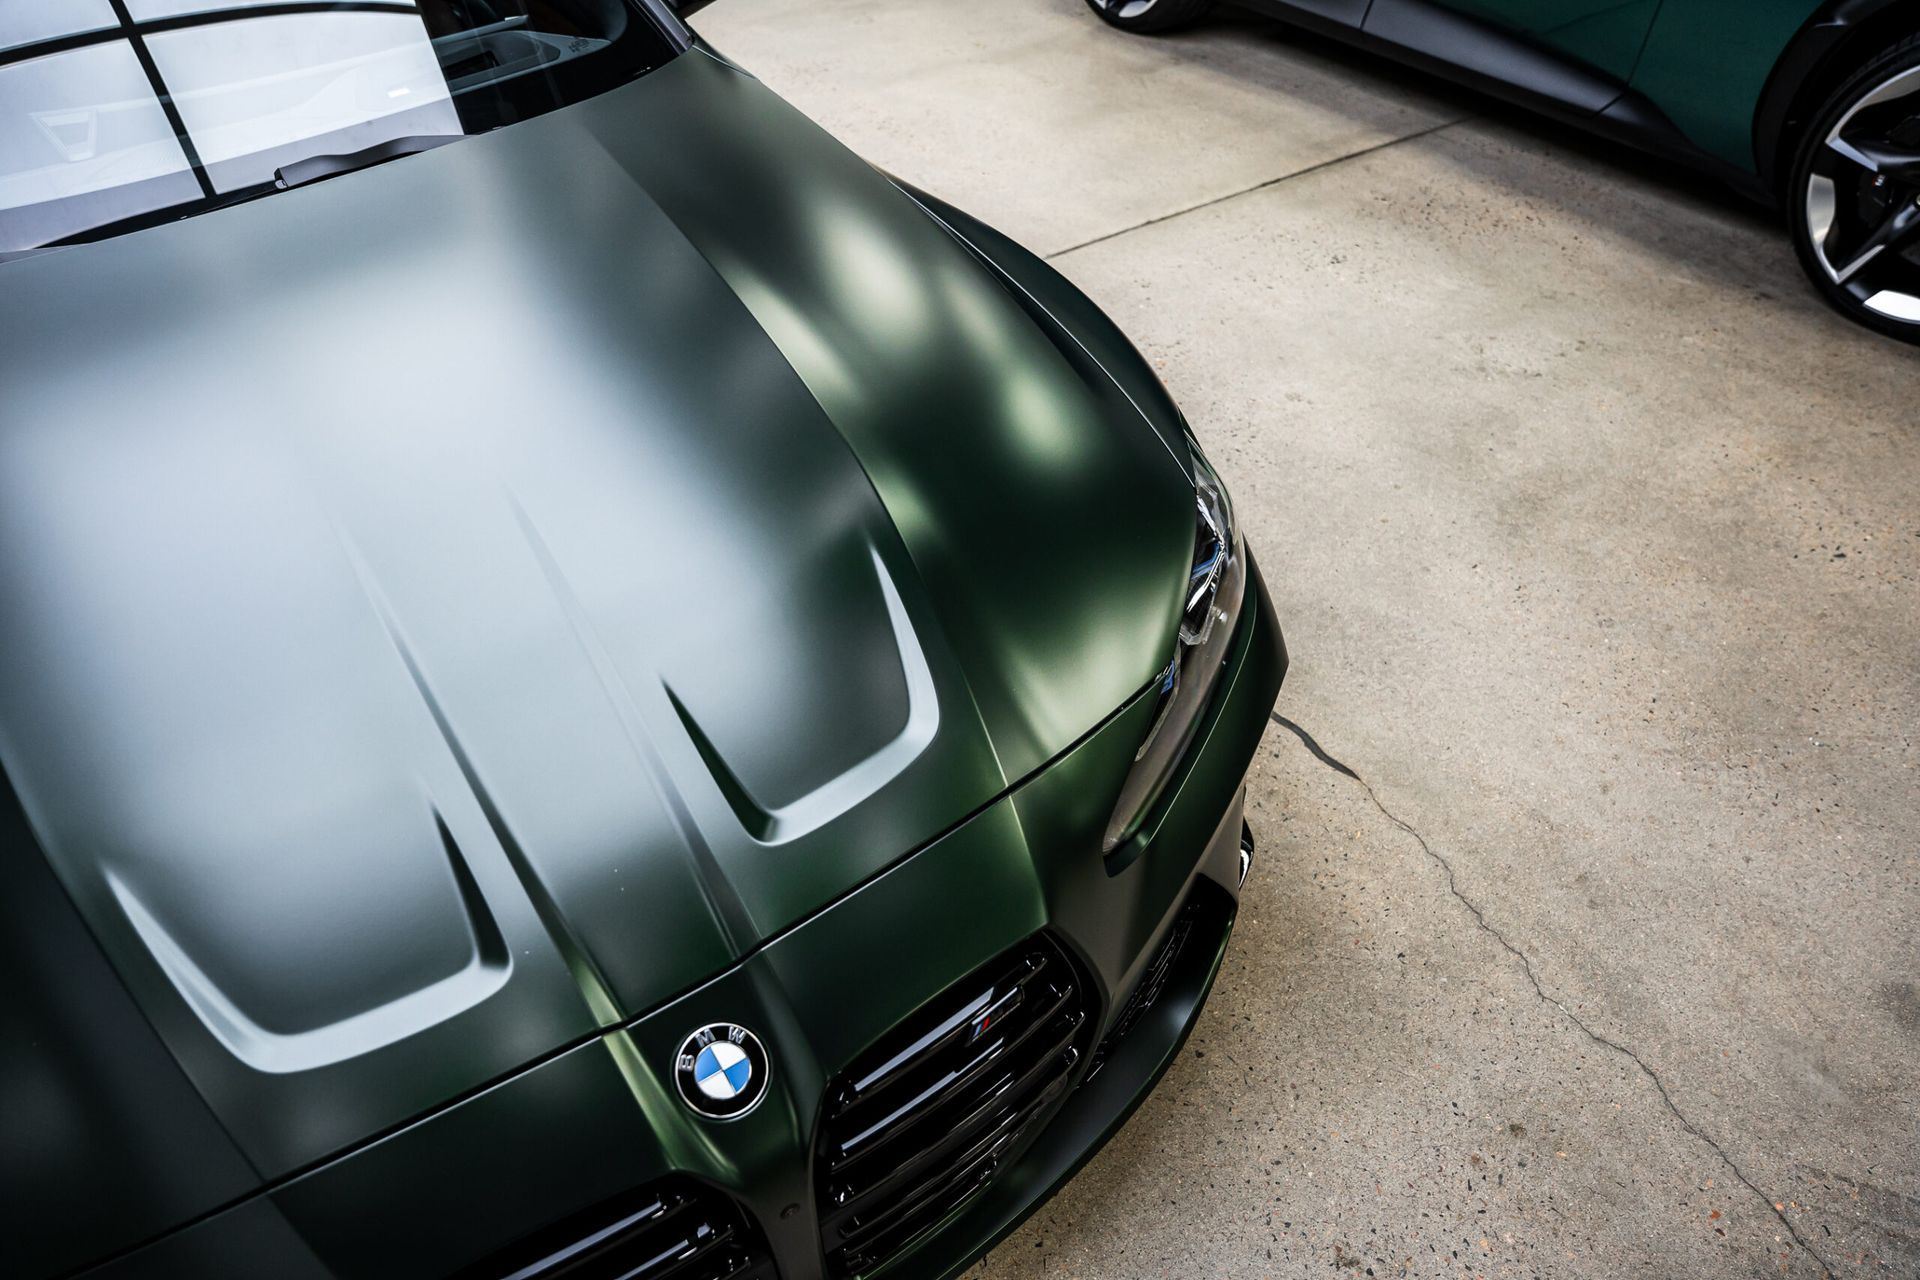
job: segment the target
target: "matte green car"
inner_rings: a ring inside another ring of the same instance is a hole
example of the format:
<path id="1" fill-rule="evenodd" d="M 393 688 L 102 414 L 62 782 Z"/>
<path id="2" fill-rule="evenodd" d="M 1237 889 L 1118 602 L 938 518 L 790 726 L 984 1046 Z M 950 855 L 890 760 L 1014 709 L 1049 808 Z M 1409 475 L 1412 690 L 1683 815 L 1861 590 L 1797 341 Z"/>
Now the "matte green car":
<path id="1" fill-rule="evenodd" d="M 1236 0 L 1242 5 L 1385 53 L 1719 176 L 1754 198 L 1778 205 L 1787 216 L 1801 262 L 1815 286 L 1843 315 L 1907 342 L 1920 342 L 1920 7 L 1911 0 Z M 1158 33 L 1193 23 L 1212 9 L 1214 0 L 1087 0 L 1100 17 L 1126 30 Z"/>
<path id="2" fill-rule="evenodd" d="M 1252 854 L 1243 784 L 1287 665 L 1278 625 L 1222 486 L 1158 381 L 1109 321 L 1047 267 L 976 221 L 865 166 L 650 0 L 499 0 L 278 4 L 176 0 L 37 0 L 0 16 L 0 587 L 0 1274 L 7 1276 L 711 1280 L 950 1276 L 1008 1231 L 1118 1127 L 1176 1054 L 1218 969 Z"/>

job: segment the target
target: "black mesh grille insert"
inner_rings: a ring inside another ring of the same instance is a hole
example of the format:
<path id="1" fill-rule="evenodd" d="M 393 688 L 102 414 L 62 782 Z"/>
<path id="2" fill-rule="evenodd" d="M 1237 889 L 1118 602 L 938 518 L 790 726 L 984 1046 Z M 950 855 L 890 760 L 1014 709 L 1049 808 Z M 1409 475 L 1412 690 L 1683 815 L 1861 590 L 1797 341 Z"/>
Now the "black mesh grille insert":
<path id="1" fill-rule="evenodd" d="M 1104 1064 L 1107 1052 L 1119 1043 L 1162 994 L 1193 929 L 1198 910 L 1197 902 L 1190 902 L 1180 913 L 1167 937 L 1146 968 L 1106 1038 L 1096 1051 L 1089 1077 L 1097 1073 Z"/>
<path id="2" fill-rule="evenodd" d="M 776 1280 L 777 1272 L 758 1233 L 742 1210 L 723 1194 L 678 1177 L 565 1220 L 534 1235 L 482 1265 L 462 1273 L 461 1280 Z"/>
<path id="3" fill-rule="evenodd" d="M 850 1277 L 870 1271 L 894 1256 L 984 1187 L 1064 1099 L 1090 1029 L 1085 993 L 1075 968 L 1055 942 L 1038 937 L 972 974 L 866 1051 L 829 1086 L 817 1153 L 822 1239 L 831 1276 Z"/>

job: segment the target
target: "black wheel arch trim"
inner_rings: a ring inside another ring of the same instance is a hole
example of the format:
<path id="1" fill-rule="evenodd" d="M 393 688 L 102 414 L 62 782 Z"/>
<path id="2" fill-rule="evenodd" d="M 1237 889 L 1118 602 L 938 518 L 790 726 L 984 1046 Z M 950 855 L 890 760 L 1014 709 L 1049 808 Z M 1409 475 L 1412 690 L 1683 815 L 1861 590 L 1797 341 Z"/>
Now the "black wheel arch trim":
<path id="1" fill-rule="evenodd" d="M 1754 124 L 1754 159 L 1757 173 L 1766 190 L 1778 200 L 1791 173 L 1793 145 L 1809 116 L 1819 107 L 1823 88 L 1837 83 L 1865 59 L 1848 62 L 1843 58 L 1861 39 L 1871 42 L 1878 34 L 1902 31 L 1909 34 L 1920 26 L 1911 16 L 1904 27 L 1900 23 L 1904 0 L 1829 0 L 1798 32 L 1776 64 L 1761 97 Z"/>

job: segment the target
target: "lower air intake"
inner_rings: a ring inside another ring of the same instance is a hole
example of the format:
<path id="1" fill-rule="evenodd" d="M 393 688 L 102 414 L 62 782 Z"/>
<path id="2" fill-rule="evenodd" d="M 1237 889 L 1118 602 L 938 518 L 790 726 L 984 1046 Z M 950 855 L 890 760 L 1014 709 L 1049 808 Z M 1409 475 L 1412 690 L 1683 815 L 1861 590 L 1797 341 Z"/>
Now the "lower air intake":
<path id="1" fill-rule="evenodd" d="M 1198 901 L 1190 901 L 1177 918 L 1167 937 L 1149 963 L 1104 1041 L 1095 1052 L 1089 1078 L 1098 1073 L 1104 1065 L 1108 1052 L 1118 1044 L 1161 996 L 1193 930 L 1198 913 Z"/>
<path id="2" fill-rule="evenodd" d="M 1090 1029 L 1086 996 L 1076 968 L 1056 944 L 1040 936 L 977 971 L 871 1047 L 829 1085 L 817 1153 L 822 1241 L 831 1277 L 864 1275 L 898 1255 L 989 1184 L 997 1172 L 1020 1153 L 1065 1097 Z"/>
<path id="3" fill-rule="evenodd" d="M 761 1239 L 744 1212 L 725 1195 L 685 1179 L 672 1179 L 566 1220 L 536 1234 L 481 1267 L 462 1273 L 462 1280 L 774 1280 L 778 1275 Z"/>

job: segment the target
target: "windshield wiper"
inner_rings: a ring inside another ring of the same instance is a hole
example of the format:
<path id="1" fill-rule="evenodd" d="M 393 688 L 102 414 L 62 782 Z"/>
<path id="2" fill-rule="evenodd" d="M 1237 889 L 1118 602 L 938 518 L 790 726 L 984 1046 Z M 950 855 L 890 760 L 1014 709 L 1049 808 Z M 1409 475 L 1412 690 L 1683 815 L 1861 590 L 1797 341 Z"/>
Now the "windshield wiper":
<path id="1" fill-rule="evenodd" d="M 274 187 L 285 190 L 368 168 L 465 139 L 465 134 L 407 136 L 393 139 L 351 153 L 313 156 L 282 166 L 275 171 Z"/>

